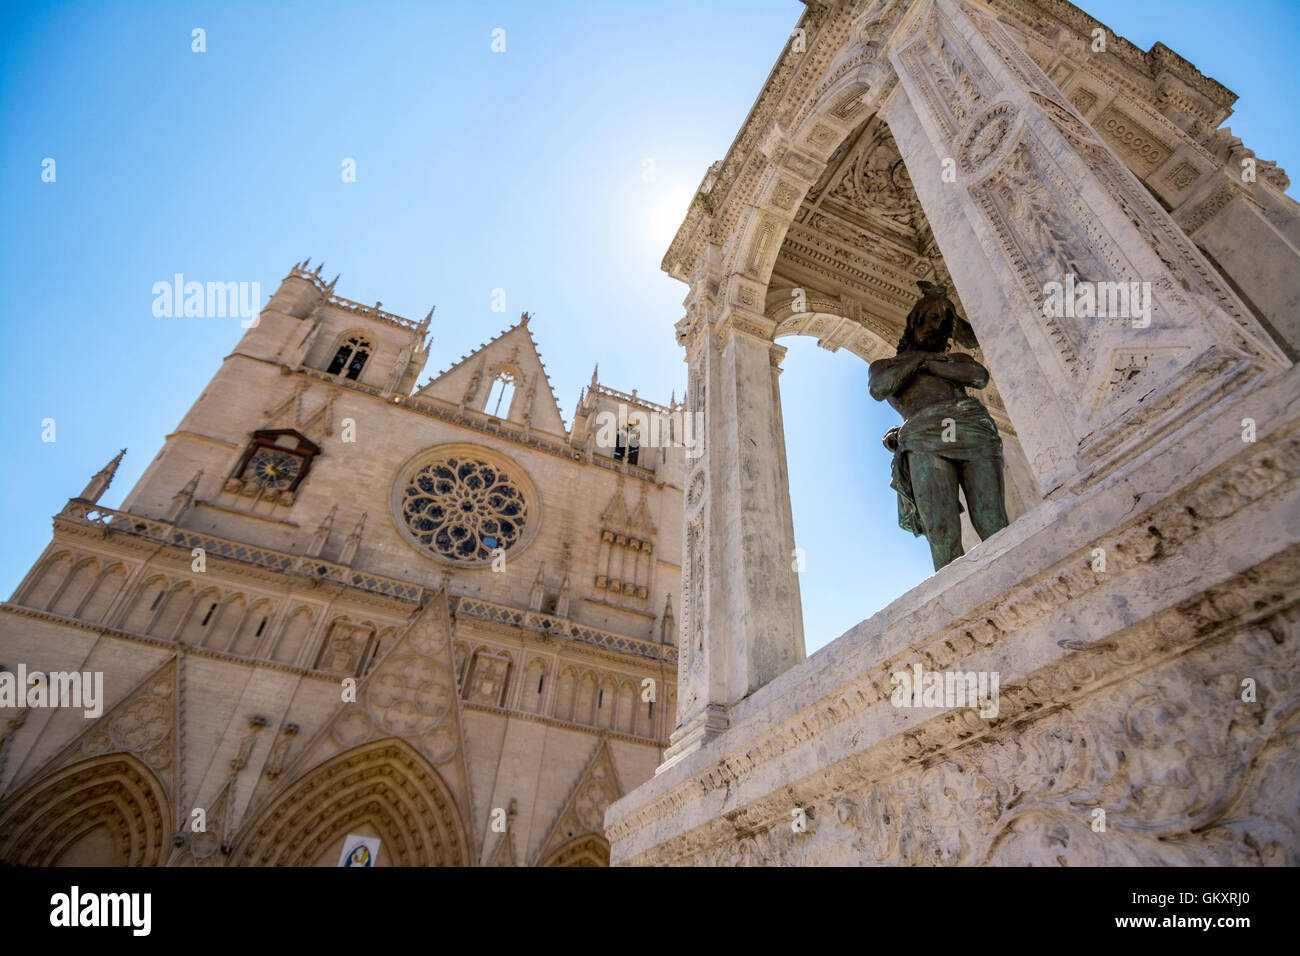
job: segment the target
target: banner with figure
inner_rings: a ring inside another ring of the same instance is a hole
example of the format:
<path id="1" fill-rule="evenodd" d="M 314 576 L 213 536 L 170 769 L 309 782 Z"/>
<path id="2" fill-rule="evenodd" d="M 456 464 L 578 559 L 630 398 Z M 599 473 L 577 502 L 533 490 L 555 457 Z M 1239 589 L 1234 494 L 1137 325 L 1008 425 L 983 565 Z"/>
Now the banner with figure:
<path id="1" fill-rule="evenodd" d="M 381 839 L 350 834 L 346 837 L 338 866 L 343 867 L 373 867 L 379 851 Z"/>

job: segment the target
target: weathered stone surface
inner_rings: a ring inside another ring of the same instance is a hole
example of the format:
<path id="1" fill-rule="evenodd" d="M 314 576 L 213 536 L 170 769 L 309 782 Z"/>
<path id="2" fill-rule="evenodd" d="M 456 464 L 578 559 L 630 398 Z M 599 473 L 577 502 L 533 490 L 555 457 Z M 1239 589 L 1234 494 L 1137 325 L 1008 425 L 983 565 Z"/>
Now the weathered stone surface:
<path id="1" fill-rule="evenodd" d="M 802 634 L 753 627 L 745 615 L 758 608 L 768 626 L 782 620 L 795 595 L 743 575 L 754 546 L 788 554 L 778 495 L 762 544 L 720 514 L 747 514 L 747 474 L 784 475 L 781 445 L 707 459 L 686 481 L 683 689 L 674 746 L 653 779 L 611 807 L 606 820 L 615 863 L 1293 863 L 1300 861 L 1292 735 L 1298 640 L 1294 599 L 1300 571 L 1300 377 L 1296 370 L 1297 216 L 1284 175 L 1217 129 L 1235 97 L 1160 44 L 1143 53 L 1074 7 L 1023 0 L 880 0 L 809 8 L 727 155 L 712 167 L 663 264 L 691 288 L 677 336 L 686 348 L 693 394 L 709 395 L 711 448 L 766 419 L 734 394 L 713 343 L 804 333 L 872 360 L 891 356 L 918 277 L 948 286 L 980 340 L 973 356 L 993 373 L 988 402 L 1007 447 L 1009 525 L 959 558 L 871 619 L 761 687 L 707 678 L 770 646 L 800 651 Z M 997 716 L 945 701 L 923 710 L 893 706 L 894 677 L 917 666 L 1000 678 Z M 1055 312 L 1048 301 L 1078 280 L 1094 291 L 1138 288 L 1144 309 Z"/>

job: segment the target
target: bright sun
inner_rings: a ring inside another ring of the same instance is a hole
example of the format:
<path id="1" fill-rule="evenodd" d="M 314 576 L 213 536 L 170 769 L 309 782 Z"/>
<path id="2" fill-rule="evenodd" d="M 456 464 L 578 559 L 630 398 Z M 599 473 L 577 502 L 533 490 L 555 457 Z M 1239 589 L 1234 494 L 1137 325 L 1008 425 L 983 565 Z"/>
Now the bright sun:
<path id="1" fill-rule="evenodd" d="M 663 187 L 652 203 L 650 209 L 649 221 L 650 237 L 655 246 L 662 250 L 666 251 L 686 215 L 690 203 L 693 197 L 693 191 L 689 186 Z"/>

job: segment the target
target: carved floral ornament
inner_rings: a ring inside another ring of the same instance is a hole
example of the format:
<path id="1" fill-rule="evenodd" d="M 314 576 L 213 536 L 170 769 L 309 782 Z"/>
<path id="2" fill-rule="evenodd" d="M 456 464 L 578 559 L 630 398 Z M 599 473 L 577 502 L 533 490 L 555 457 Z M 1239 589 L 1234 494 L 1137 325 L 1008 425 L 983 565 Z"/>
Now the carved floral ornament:
<path id="1" fill-rule="evenodd" d="M 957 157 L 958 167 L 964 176 L 978 180 L 984 178 L 998 166 L 1019 140 L 1024 117 L 1010 102 L 998 102 L 978 116 L 961 139 Z"/>
<path id="2" fill-rule="evenodd" d="M 471 568 L 489 565 L 497 554 L 516 555 L 526 547 L 540 525 L 540 496 L 521 465 L 488 448 L 466 443 L 440 445 L 419 453 L 401 466 L 390 497 L 395 524 L 409 543 L 424 555 L 440 562 Z"/>

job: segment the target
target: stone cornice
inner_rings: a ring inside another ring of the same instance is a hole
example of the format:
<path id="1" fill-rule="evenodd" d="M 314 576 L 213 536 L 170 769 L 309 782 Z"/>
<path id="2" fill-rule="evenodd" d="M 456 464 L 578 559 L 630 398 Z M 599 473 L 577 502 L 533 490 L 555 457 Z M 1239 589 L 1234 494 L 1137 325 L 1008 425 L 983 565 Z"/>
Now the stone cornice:
<path id="1" fill-rule="evenodd" d="M 573 641 L 563 636 L 546 634 L 492 621 L 469 617 L 458 619 L 453 614 L 452 621 L 457 641 L 474 638 L 498 639 L 535 654 L 548 654 L 563 662 L 575 662 L 582 661 L 610 668 L 615 668 L 629 674 L 668 673 L 675 681 L 676 669 L 674 661 L 655 661 L 636 655 L 629 655 L 588 644 Z M 452 595 L 451 600 L 454 604 L 456 598 Z"/>
<path id="2" fill-rule="evenodd" d="M 318 558 L 257 546 L 134 514 L 87 504 L 73 499 L 55 519 L 55 530 L 78 534 L 87 528 L 92 534 L 121 536 L 124 540 L 136 539 L 162 545 L 183 556 L 186 563 L 193 548 L 202 547 L 207 561 L 215 561 L 232 568 L 242 566 L 257 568 L 275 575 L 271 580 L 283 580 L 279 575 L 288 575 L 318 584 L 329 584 L 386 598 L 400 609 L 422 602 L 427 590 L 423 586 Z"/>
<path id="3" fill-rule="evenodd" d="M 1102 28 L 1108 36 L 1107 51 L 1139 77 L 1152 84 L 1163 73 L 1170 73 L 1226 112 L 1238 98 L 1231 90 L 1199 71 L 1194 65 L 1159 41 L 1146 52 L 1117 33 L 1106 24 L 1094 18 L 1067 0 L 986 0 L 991 6 L 1027 32 L 1032 32 L 1049 45 L 1053 43 L 1049 22 L 1091 42 L 1093 29 Z"/>
<path id="4" fill-rule="evenodd" d="M 98 635 L 131 642 L 173 652 L 178 652 L 244 666 L 276 671 L 327 683 L 338 684 L 339 675 L 327 673 L 261 658 L 247 657 L 216 649 L 199 646 L 86 622 L 78 619 L 5 602 L 0 602 L 0 612 L 84 631 Z"/>
<path id="5" fill-rule="evenodd" d="M 753 340 L 766 347 L 771 345 L 776 326 L 774 322 L 764 317 L 748 318 L 736 312 L 730 312 L 714 331 L 714 337 L 717 349 L 721 352 L 736 334 Z"/>
<path id="6" fill-rule="evenodd" d="M 321 589 L 324 602 L 346 596 L 348 603 L 372 606 L 402 619 L 418 605 L 427 602 L 434 592 L 421 586 L 357 570 L 318 558 L 306 557 L 195 532 L 155 520 L 73 500 L 55 520 L 55 537 L 114 538 L 114 546 L 166 555 L 178 569 L 189 567 L 192 547 L 208 545 L 206 560 L 225 575 L 253 577 L 271 586 L 284 587 L 286 574 L 291 582 L 306 590 Z M 453 596 L 452 616 L 497 625 L 517 634 L 530 631 L 560 640 L 574 647 L 590 647 L 625 662 L 628 658 L 672 664 L 678 655 L 676 647 L 600 629 L 553 616 L 492 603 L 475 597 Z M 396 588 L 400 593 L 376 592 L 375 587 Z M 326 576 L 315 573 L 325 568 Z"/>
<path id="7" fill-rule="evenodd" d="M 462 699 L 460 705 L 462 711 L 473 711 L 541 724 L 559 729 L 578 732 L 603 739 L 614 740 L 644 746 L 652 746 L 659 750 L 664 748 L 668 742 L 654 738 L 642 737 L 605 728 L 597 728 L 587 725 L 559 719 L 545 715 Z"/>
<path id="8" fill-rule="evenodd" d="M 677 647 L 619 634 L 537 611 L 519 609 L 493 603 L 480 598 L 463 595 L 452 598 L 451 613 L 454 620 L 464 619 L 499 624 L 509 627 L 532 631 L 579 644 L 584 644 L 616 653 L 652 661 L 674 662 L 677 658 Z"/>

